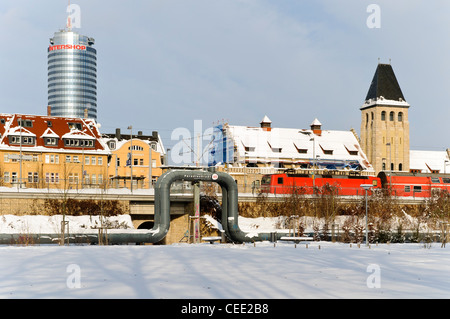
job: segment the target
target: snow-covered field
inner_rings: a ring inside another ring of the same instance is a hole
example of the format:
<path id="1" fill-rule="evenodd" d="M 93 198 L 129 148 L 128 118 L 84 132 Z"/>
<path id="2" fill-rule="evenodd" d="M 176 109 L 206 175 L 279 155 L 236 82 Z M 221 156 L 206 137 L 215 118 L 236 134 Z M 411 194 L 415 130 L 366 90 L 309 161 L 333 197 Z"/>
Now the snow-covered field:
<path id="1" fill-rule="evenodd" d="M 443 249 L 438 242 L 426 247 L 422 244 L 381 244 L 368 247 L 340 243 L 320 242 L 294 244 L 279 241 L 276 245 L 270 242 L 240 245 L 226 244 L 178 244 L 163 246 L 154 245 L 132 246 L 56 246 L 0 246 L 0 298 L 126 298 L 225 299 L 277 299 L 324 298 L 450 298 L 450 245 Z M 10 228 L 31 222 L 21 217 L 4 216 Z M 255 227 L 256 221 L 243 220 L 243 227 Z M 80 223 L 82 229 L 87 227 L 86 220 Z M 2 231 L 9 229 L 3 225 Z"/>
<path id="2" fill-rule="evenodd" d="M 450 298 L 450 247 L 441 248 L 438 242 L 427 248 L 420 244 L 385 244 L 371 247 L 325 242 L 309 243 L 308 248 L 304 244 L 280 243 L 261 242 L 254 245 L 212 244 L 177 244 L 165 246 L 25 246 L 0 246 L 0 298 L 200 298 L 248 298 L 252 299 L 265 298 Z"/>

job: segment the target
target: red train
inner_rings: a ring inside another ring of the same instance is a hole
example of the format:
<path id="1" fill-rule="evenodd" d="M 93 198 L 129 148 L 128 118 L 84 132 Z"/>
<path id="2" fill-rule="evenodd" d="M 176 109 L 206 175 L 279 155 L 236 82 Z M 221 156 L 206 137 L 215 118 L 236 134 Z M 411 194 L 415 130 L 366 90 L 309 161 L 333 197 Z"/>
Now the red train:
<path id="1" fill-rule="evenodd" d="M 363 195 L 365 191 L 361 188 L 361 184 L 373 184 L 372 190 L 379 189 L 384 189 L 392 195 L 402 197 L 419 197 L 426 198 L 435 193 L 450 193 L 450 174 L 438 174 L 395 172 L 381 172 L 376 176 L 344 175 L 330 175 L 318 174 L 314 176 L 307 174 L 282 173 L 278 174 L 264 175 L 261 181 L 261 190 L 263 193 L 284 194 L 288 194 L 292 193 L 294 189 L 303 194 L 313 194 L 314 186 L 316 187 L 316 192 L 331 192 L 335 195 L 348 196 Z"/>
<path id="2" fill-rule="evenodd" d="M 426 173 L 387 172 L 381 172 L 377 175 L 383 188 L 389 191 L 391 195 L 403 197 L 418 197 L 427 198 L 435 194 L 448 194 L 450 191 L 450 174 Z"/>

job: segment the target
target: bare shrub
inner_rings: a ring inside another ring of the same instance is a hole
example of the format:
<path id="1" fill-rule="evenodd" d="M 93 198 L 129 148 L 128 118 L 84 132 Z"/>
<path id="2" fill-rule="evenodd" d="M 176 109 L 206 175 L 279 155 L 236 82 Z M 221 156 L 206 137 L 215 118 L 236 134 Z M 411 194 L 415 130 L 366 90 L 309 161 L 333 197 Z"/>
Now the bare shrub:
<path id="1" fill-rule="evenodd" d="M 114 216 L 126 213 L 125 212 L 124 209 L 120 202 L 116 200 L 107 200 L 103 201 L 93 200 L 86 200 L 74 199 L 70 198 L 65 200 L 59 199 L 46 199 L 44 202 L 44 206 L 46 211 L 48 215 L 60 215 L 64 214 L 74 216 L 91 215 Z"/>

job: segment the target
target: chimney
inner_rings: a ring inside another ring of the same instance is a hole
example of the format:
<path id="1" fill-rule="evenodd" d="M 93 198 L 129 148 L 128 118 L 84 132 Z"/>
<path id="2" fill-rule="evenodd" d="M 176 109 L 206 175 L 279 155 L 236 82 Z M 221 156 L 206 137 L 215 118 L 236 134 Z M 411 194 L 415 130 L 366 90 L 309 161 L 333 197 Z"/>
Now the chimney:
<path id="1" fill-rule="evenodd" d="M 88 110 L 86 107 L 84 110 L 84 118 L 87 119 L 88 117 Z"/>
<path id="2" fill-rule="evenodd" d="M 272 123 L 270 119 L 266 116 L 265 115 L 263 119 L 260 123 L 260 127 L 265 131 L 271 131 L 271 123 Z"/>
<path id="3" fill-rule="evenodd" d="M 318 120 L 316 117 L 315 119 L 311 124 L 310 126 L 312 131 L 313 131 L 313 133 L 320 136 L 322 131 L 321 126 L 322 125 Z"/>
<path id="4" fill-rule="evenodd" d="M 117 140 L 121 140 L 121 130 L 120 128 L 116 128 L 115 136 Z"/>
<path id="5" fill-rule="evenodd" d="M 47 116 L 51 116 L 51 107 L 49 104 L 47 107 Z"/>

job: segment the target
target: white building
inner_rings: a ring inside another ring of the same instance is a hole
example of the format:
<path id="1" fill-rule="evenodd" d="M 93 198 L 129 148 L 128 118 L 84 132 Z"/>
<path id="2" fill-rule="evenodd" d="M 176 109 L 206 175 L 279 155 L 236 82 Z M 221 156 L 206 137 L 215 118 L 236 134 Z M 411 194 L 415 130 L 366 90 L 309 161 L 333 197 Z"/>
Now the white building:
<path id="1" fill-rule="evenodd" d="M 450 148 L 445 151 L 436 151 L 414 150 L 410 150 L 410 172 L 433 173 L 450 173 L 450 160 L 449 156 Z"/>
<path id="2" fill-rule="evenodd" d="M 311 124 L 309 129 L 283 128 L 272 127 L 272 123 L 266 115 L 257 127 L 226 125 L 220 125 L 215 128 L 213 139 L 213 145 L 209 159 L 209 166 L 226 164 L 230 167 L 261 167 L 290 168 L 297 169 L 315 167 L 325 169 L 347 169 L 372 171 L 373 169 L 361 148 L 356 134 L 352 131 L 322 130 L 322 125 L 316 118 Z"/>

